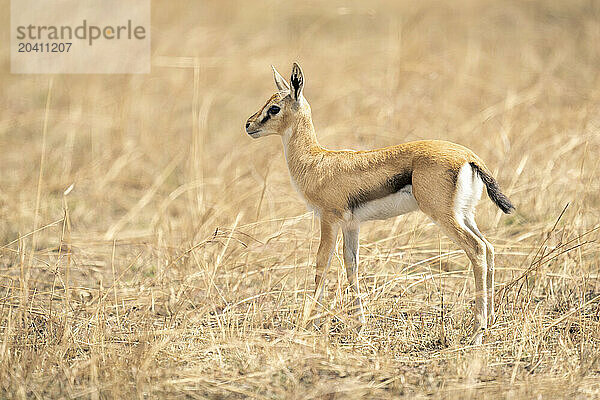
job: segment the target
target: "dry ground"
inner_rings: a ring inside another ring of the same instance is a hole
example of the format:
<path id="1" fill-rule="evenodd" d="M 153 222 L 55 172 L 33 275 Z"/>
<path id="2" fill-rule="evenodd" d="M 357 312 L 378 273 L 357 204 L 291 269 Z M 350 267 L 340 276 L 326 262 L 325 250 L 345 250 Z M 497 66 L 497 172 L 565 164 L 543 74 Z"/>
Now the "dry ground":
<path id="1" fill-rule="evenodd" d="M 212 398 L 233 397 L 281 398 L 430 397 L 589 398 L 600 396 L 599 220 L 600 214 L 600 2 L 588 1 L 326 2 L 172 2 L 153 0 L 153 72 L 149 75 L 10 75 L 7 40 L 2 42 L 0 89 L 0 398 Z M 519 211 L 504 217 L 486 197 L 481 203 L 478 224 L 496 246 L 498 318 L 482 348 L 472 348 L 465 339 L 472 319 L 473 284 L 468 261 L 423 215 L 415 214 L 381 223 L 366 224 L 362 231 L 360 278 L 369 318 L 361 337 L 347 327 L 349 295 L 338 252 L 329 275 L 327 326 L 322 333 L 300 326 L 301 310 L 311 291 L 319 227 L 291 187 L 278 138 L 251 140 L 243 133 L 243 123 L 273 92 L 270 63 L 287 75 L 294 60 L 302 62 L 318 135 L 325 146 L 336 148 L 369 148 L 418 139 L 441 138 L 467 145 L 484 158 Z M 8 13 L 2 13 L 4 38 L 8 38 Z"/>

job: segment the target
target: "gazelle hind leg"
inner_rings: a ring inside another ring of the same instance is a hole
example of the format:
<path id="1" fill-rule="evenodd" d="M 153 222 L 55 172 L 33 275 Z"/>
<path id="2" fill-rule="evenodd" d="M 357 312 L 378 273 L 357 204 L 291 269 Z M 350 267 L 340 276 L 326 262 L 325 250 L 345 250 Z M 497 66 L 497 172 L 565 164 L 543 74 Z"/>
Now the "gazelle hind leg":
<path id="1" fill-rule="evenodd" d="M 484 331 L 487 327 L 487 321 L 488 301 L 486 280 L 487 280 L 486 244 L 461 221 L 455 220 L 445 222 L 441 220 L 437 222 L 445 233 L 464 250 L 472 264 L 475 283 L 475 304 L 474 315 L 473 338 L 473 343 L 477 345 L 482 344 Z"/>
<path id="2" fill-rule="evenodd" d="M 358 282 L 358 263 L 359 241 L 359 227 L 346 227 L 342 229 L 344 242 L 343 252 L 344 264 L 346 271 L 348 281 L 355 297 L 352 306 L 352 313 L 357 319 L 361 328 L 365 321 L 364 311 Z"/>
<path id="3" fill-rule="evenodd" d="M 464 216 L 470 212 L 481 194 L 482 182 L 478 180 L 469 164 L 464 164 L 457 170 L 451 165 L 425 166 L 414 170 L 412 175 L 413 193 L 421 210 L 431 218 L 444 232 L 450 238 L 463 249 L 473 266 L 475 285 L 474 336 L 472 341 L 476 344 L 481 344 L 483 340 L 483 331 L 487 326 L 487 305 L 486 282 L 487 276 L 486 245 L 479 237 L 468 228 L 464 221 Z M 456 175 L 452 176 L 448 171 L 456 171 Z"/>
<path id="4" fill-rule="evenodd" d="M 471 214 L 466 217 L 464 222 L 469 229 L 484 242 L 486 249 L 486 254 L 487 274 L 486 278 L 487 300 L 487 314 L 489 322 L 493 324 L 495 320 L 494 293 L 494 288 L 495 280 L 494 276 L 495 272 L 495 264 L 494 259 L 495 255 L 493 246 L 491 244 L 478 229 L 473 214 Z"/>

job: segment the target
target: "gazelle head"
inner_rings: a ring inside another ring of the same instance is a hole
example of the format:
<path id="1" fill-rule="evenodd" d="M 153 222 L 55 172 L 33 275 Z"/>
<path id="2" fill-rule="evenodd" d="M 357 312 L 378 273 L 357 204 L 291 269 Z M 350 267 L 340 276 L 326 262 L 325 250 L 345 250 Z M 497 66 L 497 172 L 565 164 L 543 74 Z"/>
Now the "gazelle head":
<path id="1" fill-rule="evenodd" d="M 302 93 L 304 84 L 304 79 L 302 71 L 298 64 L 294 62 L 290 79 L 291 87 L 273 66 L 275 84 L 278 90 L 269 99 L 263 107 L 246 121 L 246 132 L 253 138 L 257 138 L 274 134 L 282 136 L 300 114 L 304 114 L 310 112 L 310 108 Z"/>

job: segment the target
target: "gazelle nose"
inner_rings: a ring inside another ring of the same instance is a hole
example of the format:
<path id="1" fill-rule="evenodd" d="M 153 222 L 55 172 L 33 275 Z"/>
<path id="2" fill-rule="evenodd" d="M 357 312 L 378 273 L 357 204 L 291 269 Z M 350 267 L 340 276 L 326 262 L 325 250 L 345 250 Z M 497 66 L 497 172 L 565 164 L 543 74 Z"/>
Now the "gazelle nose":
<path id="1" fill-rule="evenodd" d="M 250 125 L 250 122 L 246 122 L 246 126 L 245 124 L 246 129 L 248 129 Z"/>

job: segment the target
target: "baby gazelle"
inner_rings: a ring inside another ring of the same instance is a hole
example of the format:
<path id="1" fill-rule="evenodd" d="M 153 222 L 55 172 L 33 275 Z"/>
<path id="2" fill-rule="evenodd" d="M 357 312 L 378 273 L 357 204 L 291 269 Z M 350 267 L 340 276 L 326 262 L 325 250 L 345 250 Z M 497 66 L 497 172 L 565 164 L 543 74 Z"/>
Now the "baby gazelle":
<path id="1" fill-rule="evenodd" d="M 489 318 L 493 321 L 494 305 L 494 249 L 478 229 L 474 217 L 475 207 L 485 186 L 490 199 L 505 213 L 510 213 L 514 208 L 508 198 L 501 193 L 497 183 L 481 159 L 467 148 L 450 142 L 429 140 L 412 142 L 370 151 L 326 150 L 318 144 L 312 120 L 310 107 L 302 92 L 305 80 L 300 66 L 294 62 L 289 85 L 273 67 L 275 83 L 278 90 L 246 123 L 246 131 L 253 139 L 274 134 L 281 136 L 292 183 L 309 206 L 315 210 L 320 219 L 321 237 L 316 259 L 315 296 L 320 302 L 323 294 L 323 279 L 330 264 L 339 228 L 343 233 L 343 257 L 349 283 L 355 294 L 353 310 L 361 325 L 365 321 L 357 274 L 360 223 L 365 221 L 386 219 L 417 210 L 424 212 L 455 242 L 463 249 L 472 263 L 476 289 L 474 343 L 480 344 Z"/>

